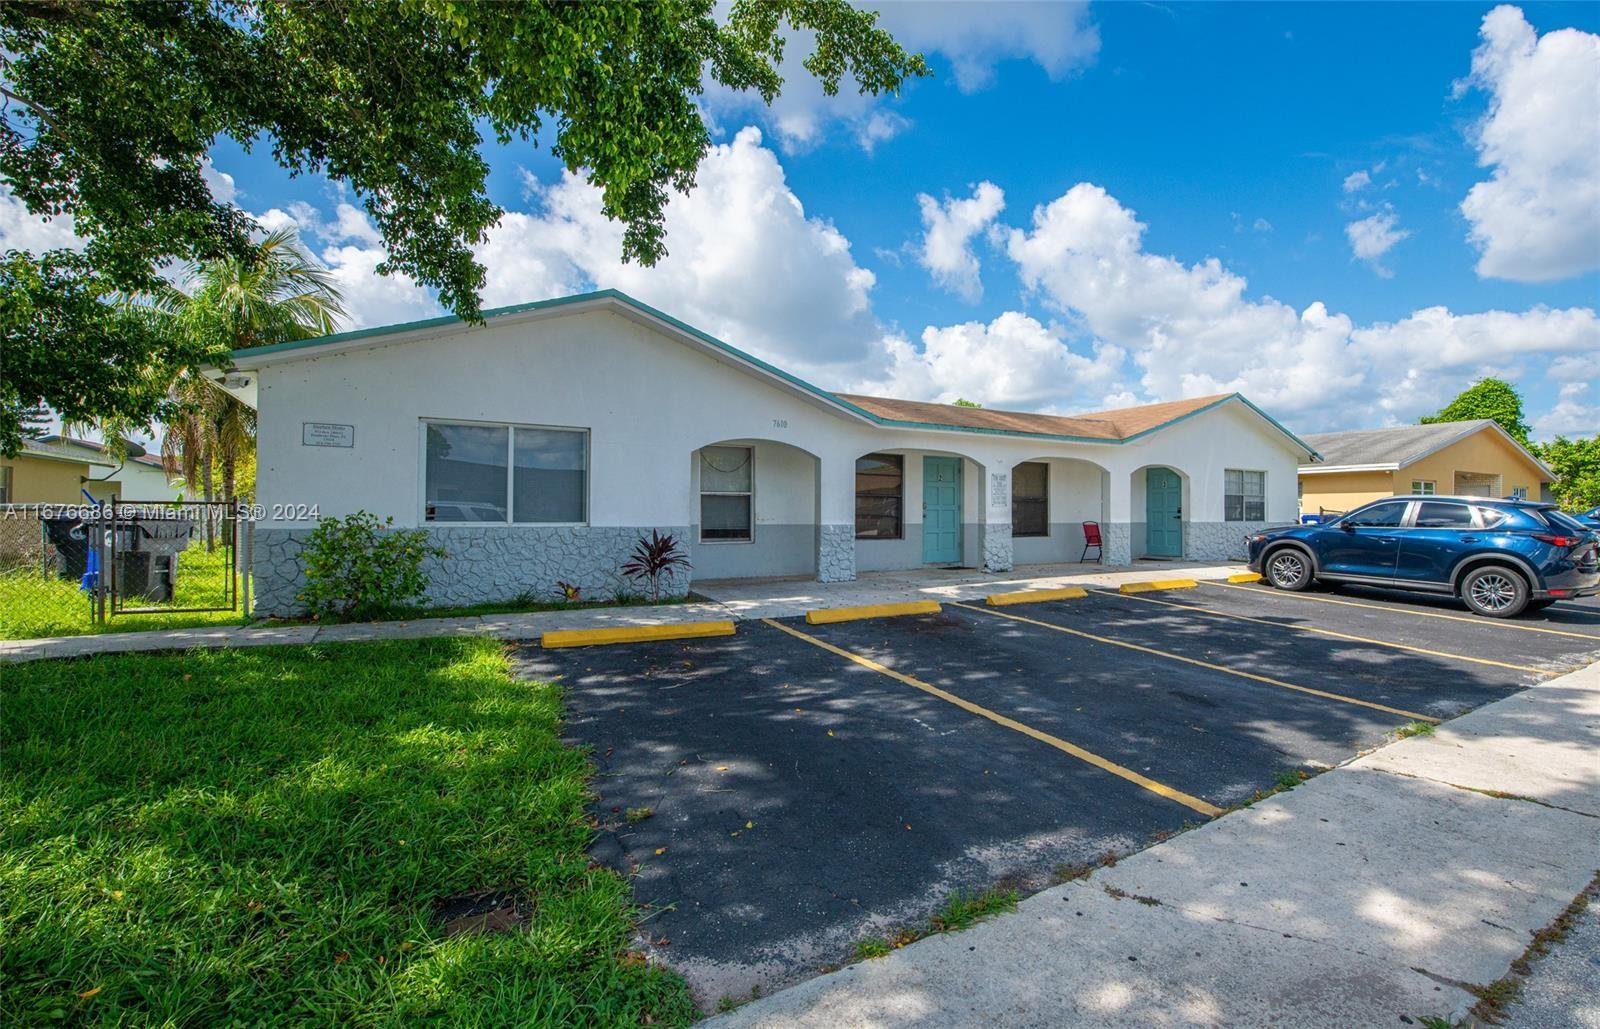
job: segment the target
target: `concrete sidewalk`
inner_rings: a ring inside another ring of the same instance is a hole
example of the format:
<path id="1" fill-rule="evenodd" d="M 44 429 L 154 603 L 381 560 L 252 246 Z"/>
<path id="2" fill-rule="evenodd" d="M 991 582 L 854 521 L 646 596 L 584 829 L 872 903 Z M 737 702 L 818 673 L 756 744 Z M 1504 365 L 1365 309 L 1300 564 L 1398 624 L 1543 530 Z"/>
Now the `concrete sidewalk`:
<path id="1" fill-rule="evenodd" d="M 775 994 L 709 1023 L 724 1029 L 750 1026 L 1395 1025 L 1429 1016 L 1461 1019 L 1478 999 L 1472 989 L 1494 982 L 1600 870 L 1600 667 L 1599 663 L 1449 721 L 1432 736 L 1400 740 L 1241 812 L 1233 813 L 1077 881 L 1036 894 L 1011 913 L 960 933 L 937 936 Z"/>
<path id="2" fill-rule="evenodd" d="M 291 624 L 248 627 L 232 626 L 20 640 L 0 640 L 0 663 L 141 651 L 260 646 L 456 636 L 530 639 L 552 630 L 629 627 L 733 619 L 798 616 L 813 608 L 875 604 L 917 599 L 954 600 L 980 599 L 989 593 L 1077 585 L 1114 585 L 1120 582 L 1174 576 L 1219 579 L 1244 570 L 1243 566 L 1141 561 L 1135 566 L 1110 567 L 1093 564 L 1023 566 L 1014 572 L 994 574 L 967 569 L 866 573 L 854 581 L 824 584 L 808 579 L 731 580 L 696 583 L 693 588 L 707 602 L 658 606 L 614 607 L 512 614 L 345 624 Z"/>

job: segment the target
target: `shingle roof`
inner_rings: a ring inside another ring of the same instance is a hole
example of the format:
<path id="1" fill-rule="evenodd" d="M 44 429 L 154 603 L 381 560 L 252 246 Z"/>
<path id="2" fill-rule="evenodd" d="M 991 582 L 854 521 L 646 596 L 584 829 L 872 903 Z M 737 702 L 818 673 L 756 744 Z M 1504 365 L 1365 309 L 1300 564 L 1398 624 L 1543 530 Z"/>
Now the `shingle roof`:
<path id="1" fill-rule="evenodd" d="M 840 393 L 839 398 L 883 419 L 950 427 L 1118 441 L 1158 427 L 1227 399 L 1231 393 L 1069 416 L 1061 416 L 866 396 Z"/>
<path id="2" fill-rule="evenodd" d="M 1330 471 L 1346 467 L 1379 467 L 1402 468 L 1463 438 L 1487 429 L 1503 436 L 1531 462 L 1549 474 L 1549 469 L 1507 434 L 1491 418 L 1463 421 L 1304 435 L 1304 441 L 1321 453 L 1325 461 L 1316 466 L 1316 471 Z M 1307 468 L 1311 462 L 1301 461 L 1301 468 Z"/>
<path id="3" fill-rule="evenodd" d="M 36 438 L 24 438 L 22 448 L 24 454 L 37 457 L 103 467 L 114 467 L 116 463 L 104 455 L 103 451 L 92 445 L 84 445 L 78 441 L 50 435 Z"/>

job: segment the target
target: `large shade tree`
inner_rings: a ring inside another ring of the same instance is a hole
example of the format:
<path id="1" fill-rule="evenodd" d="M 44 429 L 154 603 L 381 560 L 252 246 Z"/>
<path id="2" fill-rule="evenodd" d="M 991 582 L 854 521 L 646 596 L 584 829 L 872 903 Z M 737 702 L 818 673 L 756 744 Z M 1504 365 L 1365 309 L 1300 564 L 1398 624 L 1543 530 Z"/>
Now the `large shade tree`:
<path id="1" fill-rule="evenodd" d="M 254 227 L 246 212 L 212 194 L 204 179 L 206 154 L 223 137 L 270 153 L 292 173 L 322 173 L 351 187 L 381 233 L 388 258 L 379 270 L 409 274 L 464 319 L 478 318 L 484 273 L 471 252 L 502 214 L 485 192 L 484 129 L 498 143 L 540 144 L 601 189 L 605 213 L 624 224 L 623 256 L 651 264 L 665 253 L 663 214 L 672 191 L 688 191 L 711 140 L 696 103 L 707 81 L 774 100 L 787 38 L 798 31 L 815 41 L 802 65 L 830 94 L 847 85 L 868 93 L 892 92 L 927 67 L 875 25 L 876 15 L 836 0 L 657 0 L 649 3 L 465 2 L 458 0 L 102 0 L 33 0 L 0 5 L 0 177 L 34 214 L 69 217 L 87 244 L 81 254 L 10 252 L 0 263 L 0 321 L 7 375 L 0 377 L 0 453 L 20 447 L 20 411 L 42 400 L 71 419 L 149 419 L 170 407 L 170 398 L 149 388 L 165 368 L 197 364 L 194 339 L 166 339 L 106 300 L 158 290 L 164 264 L 246 257 Z"/>

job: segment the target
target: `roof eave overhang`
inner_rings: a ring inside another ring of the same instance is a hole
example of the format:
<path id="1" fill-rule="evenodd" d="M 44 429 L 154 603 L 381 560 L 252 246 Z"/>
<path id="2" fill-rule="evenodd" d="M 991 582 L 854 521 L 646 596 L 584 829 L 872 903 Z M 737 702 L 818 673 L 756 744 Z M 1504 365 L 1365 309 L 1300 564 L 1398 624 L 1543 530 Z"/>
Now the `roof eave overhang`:
<path id="1" fill-rule="evenodd" d="M 884 418 L 762 360 L 619 291 L 610 289 L 484 311 L 485 321 L 508 324 L 558 317 L 594 309 L 609 310 L 635 322 L 656 328 L 726 364 L 739 367 L 803 399 L 849 419 L 889 429 L 959 435 L 977 435 L 1103 446 L 1113 446 L 1137 441 L 1236 400 L 1267 422 L 1313 460 L 1321 460 L 1320 454 L 1242 395 L 1233 393 L 1162 424 L 1122 438 L 1105 438 L 950 425 Z M 209 371 L 253 371 L 272 364 L 337 355 L 380 346 L 418 342 L 476 328 L 451 315 L 397 326 L 357 330 L 332 336 L 232 351 L 227 368 L 215 366 Z"/>
<path id="2" fill-rule="evenodd" d="M 1299 469 L 1299 474 L 1328 474 L 1385 471 L 1398 471 L 1402 466 L 1396 462 L 1385 463 L 1334 465 L 1302 465 Z"/>

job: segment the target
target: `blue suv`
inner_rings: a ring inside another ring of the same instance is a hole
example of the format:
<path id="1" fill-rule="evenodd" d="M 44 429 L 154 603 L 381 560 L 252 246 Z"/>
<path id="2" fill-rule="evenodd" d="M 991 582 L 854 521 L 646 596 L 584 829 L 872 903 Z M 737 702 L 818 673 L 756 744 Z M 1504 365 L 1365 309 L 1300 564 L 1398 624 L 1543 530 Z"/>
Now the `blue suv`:
<path id="1" fill-rule="evenodd" d="M 1473 612 L 1490 617 L 1512 617 L 1527 609 L 1543 609 L 1558 600 L 1600 594 L 1600 533 L 1548 503 L 1475 497 L 1404 496 L 1381 499 L 1324 524 L 1271 529 L 1247 536 L 1249 567 L 1275 588 L 1299 592 L 1319 580 L 1457 595 Z"/>

